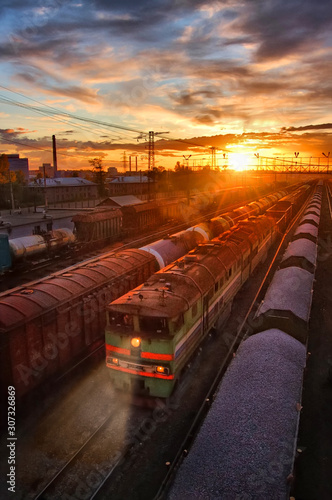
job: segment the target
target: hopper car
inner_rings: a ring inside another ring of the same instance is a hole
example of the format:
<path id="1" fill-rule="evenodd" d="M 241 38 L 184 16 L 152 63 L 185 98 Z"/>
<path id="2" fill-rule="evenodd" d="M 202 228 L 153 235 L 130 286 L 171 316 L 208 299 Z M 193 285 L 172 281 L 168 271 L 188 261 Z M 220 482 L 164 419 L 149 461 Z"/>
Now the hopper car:
<path id="1" fill-rule="evenodd" d="M 317 242 L 313 242 L 306 232 L 301 232 L 301 237 L 293 238 L 283 256 L 282 261 L 272 280 L 264 298 L 257 311 L 250 335 L 241 344 L 222 381 L 210 410 L 197 435 L 189 453 L 180 466 L 167 496 L 168 500 L 185 498 L 290 498 L 301 402 L 303 372 L 306 364 L 308 327 L 317 256 Z M 309 224 L 310 217 L 314 217 L 312 226 L 316 228 L 316 218 L 320 211 L 322 188 L 319 184 L 312 199 L 317 210 L 312 215 L 312 201 L 308 204 L 299 225 L 305 220 Z"/>

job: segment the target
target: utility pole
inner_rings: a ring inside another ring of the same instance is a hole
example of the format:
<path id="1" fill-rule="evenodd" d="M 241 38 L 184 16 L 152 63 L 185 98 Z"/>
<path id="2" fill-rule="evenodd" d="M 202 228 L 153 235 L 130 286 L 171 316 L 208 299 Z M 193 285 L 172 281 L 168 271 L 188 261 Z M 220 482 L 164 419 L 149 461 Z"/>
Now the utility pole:
<path id="1" fill-rule="evenodd" d="M 325 154 L 323 151 L 322 155 L 327 158 L 327 174 L 329 174 L 329 162 L 330 152 L 327 153 L 329 154 Z"/>
<path id="2" fill-rule="evenodd" d="M 126 172 L 127 164 L 127 160 L 126 151 L 124 151 L 123 154 L 122 161 L 123 159 L 123 164 L 124 172 Z"/>
<path id="3" fill-rule="evenodd" d="M 257 159 L 257 172 L 259 169 L 259 153 L 254 153 L 254 155 Z"/>
<path id="4" fill-rule="evenodd" d="M 11 201 L 11 205 L 13 212 L 15 209 L 15 205 L 13 191 L 13 187 L 11 177 L 11 173 L 9 164 L 8 165 L 9 179 L 10 191 Z"/>
<path id="5" fill-rule="evenodd" d="M 166 134 L 170 132 L 159 132 L 149 131 L 149 137 L 148 154 L 149 158 L 148 159 L 148 169 L 149 171 L 154 169 L 155 165 L 155 161 L 154 142 L 155 135 Z"/>
<path id="6" fill-rule="evenodd" d="M 189 174 L 190 176 L 189 167 L 189 160 L 191 156 L 192 155 L 183 155 L 183 158 L 186 160 L 187 164 L 187 203 L 189 207 L 190 201 L 190 181 Z"/>
<path id="7" fill-rule="evenodd" d="M 52 135 L 52 139 L 53 153 L 53 177 L 56 178 L 57 178 L 57 159 L 56 144 L 56 140 L 55 135 Z"/>
<path id="8" fill-rule="evenodd" d="M 216 147 L 212 147 L 210 148 L 211 150 L 211 167 L 212 169 L 216 168 Z"/>
<path id="9" fill-rule="evenodd" d="M 45 168 L 45 164 L 43 164 L 43 169 L 44 187 L 44 191 L 45 207 L 44 206 L 45 214 L 48 208 L 47 190 L 46 173 Z"/>
<path id="10" fill-rule="evenodd" d="M 186 166 L 189 170 L 189 160 L 192 155 L 183 155 L 184 160 L 185 158 L 186 164 Z"/>

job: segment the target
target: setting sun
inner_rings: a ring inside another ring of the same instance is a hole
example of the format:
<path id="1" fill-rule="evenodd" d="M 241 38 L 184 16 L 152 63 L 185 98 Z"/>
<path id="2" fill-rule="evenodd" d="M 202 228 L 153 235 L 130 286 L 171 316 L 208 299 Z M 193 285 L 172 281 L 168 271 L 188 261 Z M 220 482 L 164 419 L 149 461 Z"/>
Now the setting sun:
<path id="1" fill-rule="evenodd" d="M 229 168 L 237 171 L 241 171 L 246 170 L 249 166 L 250 162 L 250 158 L 248 154 L 240 153 L 229 153 L 228 157 L 229 159 Z"/>

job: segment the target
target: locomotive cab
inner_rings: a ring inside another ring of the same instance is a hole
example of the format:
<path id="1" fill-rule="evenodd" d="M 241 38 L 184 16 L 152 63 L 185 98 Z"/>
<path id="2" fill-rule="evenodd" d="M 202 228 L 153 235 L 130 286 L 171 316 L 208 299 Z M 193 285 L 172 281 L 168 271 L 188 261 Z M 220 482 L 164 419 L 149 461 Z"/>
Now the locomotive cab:
<path id="1" fill-rule="evenodd" d="M 141 315 L 124 311 L 124 307 L 119 310 L 111 304 L 108 308 L 108 321 L 106 329 L 106 364 L 110 371 L 110 377 L 116 389 L 127 390 L 147 396 L 162 396 L 166 397 L 172 392 L 174 383 L 173 366 L 172 343 L 169 333 L 169 317 Z"/>

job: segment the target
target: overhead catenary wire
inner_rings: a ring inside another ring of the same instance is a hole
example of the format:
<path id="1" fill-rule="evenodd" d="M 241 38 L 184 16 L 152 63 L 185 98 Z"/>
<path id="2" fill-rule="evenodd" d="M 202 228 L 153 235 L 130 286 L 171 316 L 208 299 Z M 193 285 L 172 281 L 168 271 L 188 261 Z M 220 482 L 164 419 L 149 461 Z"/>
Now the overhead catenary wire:
<path id="1" fill-rule="evenodd" d="M 80 121 L 106 127 L 107 129 L 112 128 L 125 132 L 129 132 L 137 134 L 137 136 L 148 137 L 148 132 L 104 121 L 81 116 L 73 113 L 69 113 L 40 102 L 21 93 L 12 90 L 0 84 L 0 87 L 10 92 L 14 93 L 48 108 L 49 109 L 49 113 L 41 108 L 35 106 L 31 106 L 7 98 L 9 104 L 20 106 L 49 116 L 53 116 L 56 114 Z M 193 147 L 205 148 L 209 146 L 196 143 L 190 140 L 174 138 L 160 134 L 160 140 L 165 140 L 169 142 L 177 142 L 192 146 Z M 221 148 L 218 149 L 227 152 L 231 152 L 231 151 Z"/>

